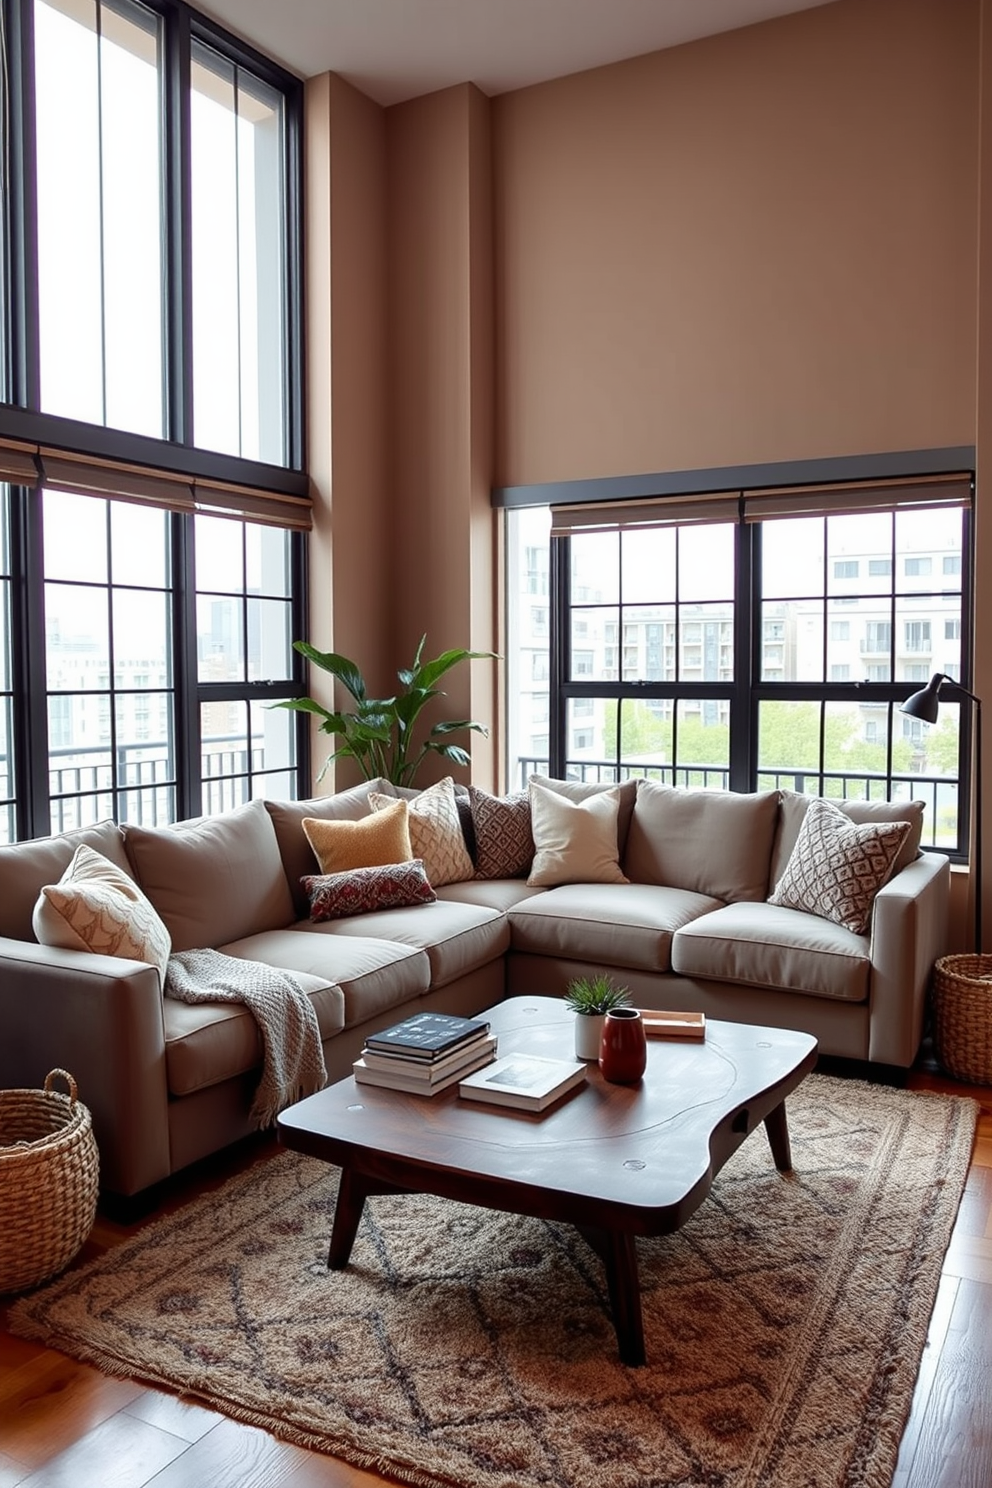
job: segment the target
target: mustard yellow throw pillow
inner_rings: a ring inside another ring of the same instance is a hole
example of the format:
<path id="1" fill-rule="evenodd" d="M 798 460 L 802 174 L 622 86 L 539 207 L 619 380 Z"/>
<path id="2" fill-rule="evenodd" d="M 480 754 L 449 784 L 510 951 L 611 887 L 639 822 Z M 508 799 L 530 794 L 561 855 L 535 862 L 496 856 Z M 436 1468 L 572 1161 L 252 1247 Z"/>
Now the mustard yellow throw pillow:
<path id="1" fill-rule="evenodd" d="M 169 932 L 151 902 L 130 876 L 97 851 L 81 844 L 57 884 L 43 887 L 33 912 L 32 925 L 39 944 L 147 962 L 157 967 L 163 982 L 172 945 Z"/>
<path id="2" fill-rule="evenodd" d="M 381 866 L 408 861 L 413 858 L 408 821 L 408 804 L 405 799 L 390 799 L 386 808 L 356 821 L 334 820 L 305 817 L 301 825 L 318 861 L 322 875 L 337 873 L 359 868 Z"/>

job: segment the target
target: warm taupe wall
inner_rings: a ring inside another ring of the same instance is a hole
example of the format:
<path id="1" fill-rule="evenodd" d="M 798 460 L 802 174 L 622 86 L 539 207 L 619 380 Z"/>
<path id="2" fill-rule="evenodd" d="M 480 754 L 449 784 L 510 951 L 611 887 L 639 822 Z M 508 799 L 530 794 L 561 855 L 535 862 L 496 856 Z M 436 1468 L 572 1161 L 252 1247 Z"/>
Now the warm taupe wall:
<path id="1" fill-rule="evenodd" d="M 494 100 L 499 351 L 497 485 L 972 443 L 975 405 L 978 0 L 839 0 L 835 4 L 512 94 Z"/>
<path id="2" fill-rule="evenodd" d="M 321 649 L 342 651 L 358 660 L 374 690 L 390 688 L 395 674 L 392 603 L 389 496 L 388 363 L 386 273 L 387 217 L 385 122 L 382 109 L 337 76 L 323 75 L 308 84 L 306 93 L 307 219 L 307 389 L 309 460 L 315 505 L 315 524 L 310 546 L 310 640 Z M 309 681 L 312 693 L 330 707 L 332 698 L 326 675 L 314 670 Z M 324 790 L 353 781 L 354 770 L 344 763 L 325 778 Z M 329 754 L 329 739 L 314 732 L 314 774 Z"/>
<path id="3" fill-rule="evenodd" d="M 472 85 L 463 85 L 388 110 L 390 395 L 392 467 L 390 548 L 397 561 L 394 576 L 397 657 L 406 665 L 425 630 L 428 656 L 453 647 L 494 649 L 494 520 L 490 505 L 493 463 L 491 188 L 489 102 Z M 449 697 L 432 717 L 475 718 L 495 726 L 489 740 L 466 735 L 475 780 L 484 785 L 493 781 L 496 714 L 495 667 L 489 662 L 454 669 L 443 684 Z M 424 766 L 425 781 L 447 771 L 441 761 Z"/>

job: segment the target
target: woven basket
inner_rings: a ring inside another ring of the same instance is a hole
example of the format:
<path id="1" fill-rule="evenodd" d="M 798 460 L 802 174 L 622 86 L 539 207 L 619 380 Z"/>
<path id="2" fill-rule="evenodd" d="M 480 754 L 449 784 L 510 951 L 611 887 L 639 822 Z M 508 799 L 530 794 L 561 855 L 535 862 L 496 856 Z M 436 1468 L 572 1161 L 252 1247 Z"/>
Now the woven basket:
<path id="1" fill-rule="evenodd" d="M 65 1070 L 55 1069 L 45 1079 L 44 1090 L 14 1089 L 0 1091 L 0 1292 L 19 1291 L 42 1282 L 64 1269 L 88 1237 L 94 1222 L 98 1192 L 98 1155 L 89 1109 L 77 1100 L 77 1083 Z M 69 1095 L 51 1089 L 58 1076 L 68 1083 Z"/>
<path id="2" fill-rule="evenodd" d="M 939 959 L 935 965 L 933 979 L 934 1035 L 936 1053 L 940 1063 L 954 1078 L 971 1083 L 992 1084 L 992 955 L 970 954 L 954 954 Z"/>

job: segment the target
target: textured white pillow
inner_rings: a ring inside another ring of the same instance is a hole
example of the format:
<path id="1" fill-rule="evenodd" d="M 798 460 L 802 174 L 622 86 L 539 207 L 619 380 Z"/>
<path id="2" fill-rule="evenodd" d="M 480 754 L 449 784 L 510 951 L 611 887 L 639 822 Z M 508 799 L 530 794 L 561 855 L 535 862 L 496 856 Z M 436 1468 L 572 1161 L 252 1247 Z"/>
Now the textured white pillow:
<path id="1" fill-rule="evenodd" d="M 422 859 L 429 884 L 435 888 L 449 883 L 465 881 L 474 877 L 474 866 L 466 846 L 456 803 L 453 780 L 449 775 L 408 800 L 408 822 L 412 856 Z M 369 801 L 374 813 L 396 805 L 395 798 L 371 791 Z"/>
<path id="2" fill-rule="evenodd" d="M 854 825 L 844 813 L 825 798 L 813 798 L 808 805 L 791 857 L 768 902 L 810 913 L 832 921 L 860 935 L 867 931 L 876 892 L 890 876 L 895 860 L 912 826 L 908 821 Z"/>
<path id="3" fill-rule="evenodd" d="M 32 925 L 39 944 L 147 962 L 158 968 L 163 985 L 171 947 L 170 933 L 147 897 L 126 873 L 93 849 L 81 844 L 57 885 L 43 886 L 33 912 Z"/>
<path id="4" fill-rule="evenodd" d="M 531 826 L 535 851 L 527 884 L 534 886 L 551 886 L 569 883 L 625 883 L 629 881 L 619 868 L 618 829 L 620 790 L 616 786 L 576 802 L 531 780 L 528 787 L 531 810 Z"/>

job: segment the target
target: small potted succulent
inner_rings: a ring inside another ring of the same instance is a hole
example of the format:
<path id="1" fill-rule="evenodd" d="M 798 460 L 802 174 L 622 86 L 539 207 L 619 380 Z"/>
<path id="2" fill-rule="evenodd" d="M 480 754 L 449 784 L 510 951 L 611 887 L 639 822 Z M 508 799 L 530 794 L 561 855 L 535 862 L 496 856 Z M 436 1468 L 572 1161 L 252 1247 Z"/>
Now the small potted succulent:
<path id="1" fill-rule="evenodd" d="M 599 1057 L 602 1032 L 606 1015 L 609 1011 L 628 1004 L 629 992 L 627 988 L 617 986 L 606 973 L 573 979 L 568 985 L 564 999 L 567 1006 L 576 1013 L 575 1026 L 575 1054 L 578 1059 L 595 1060 Z"/>

